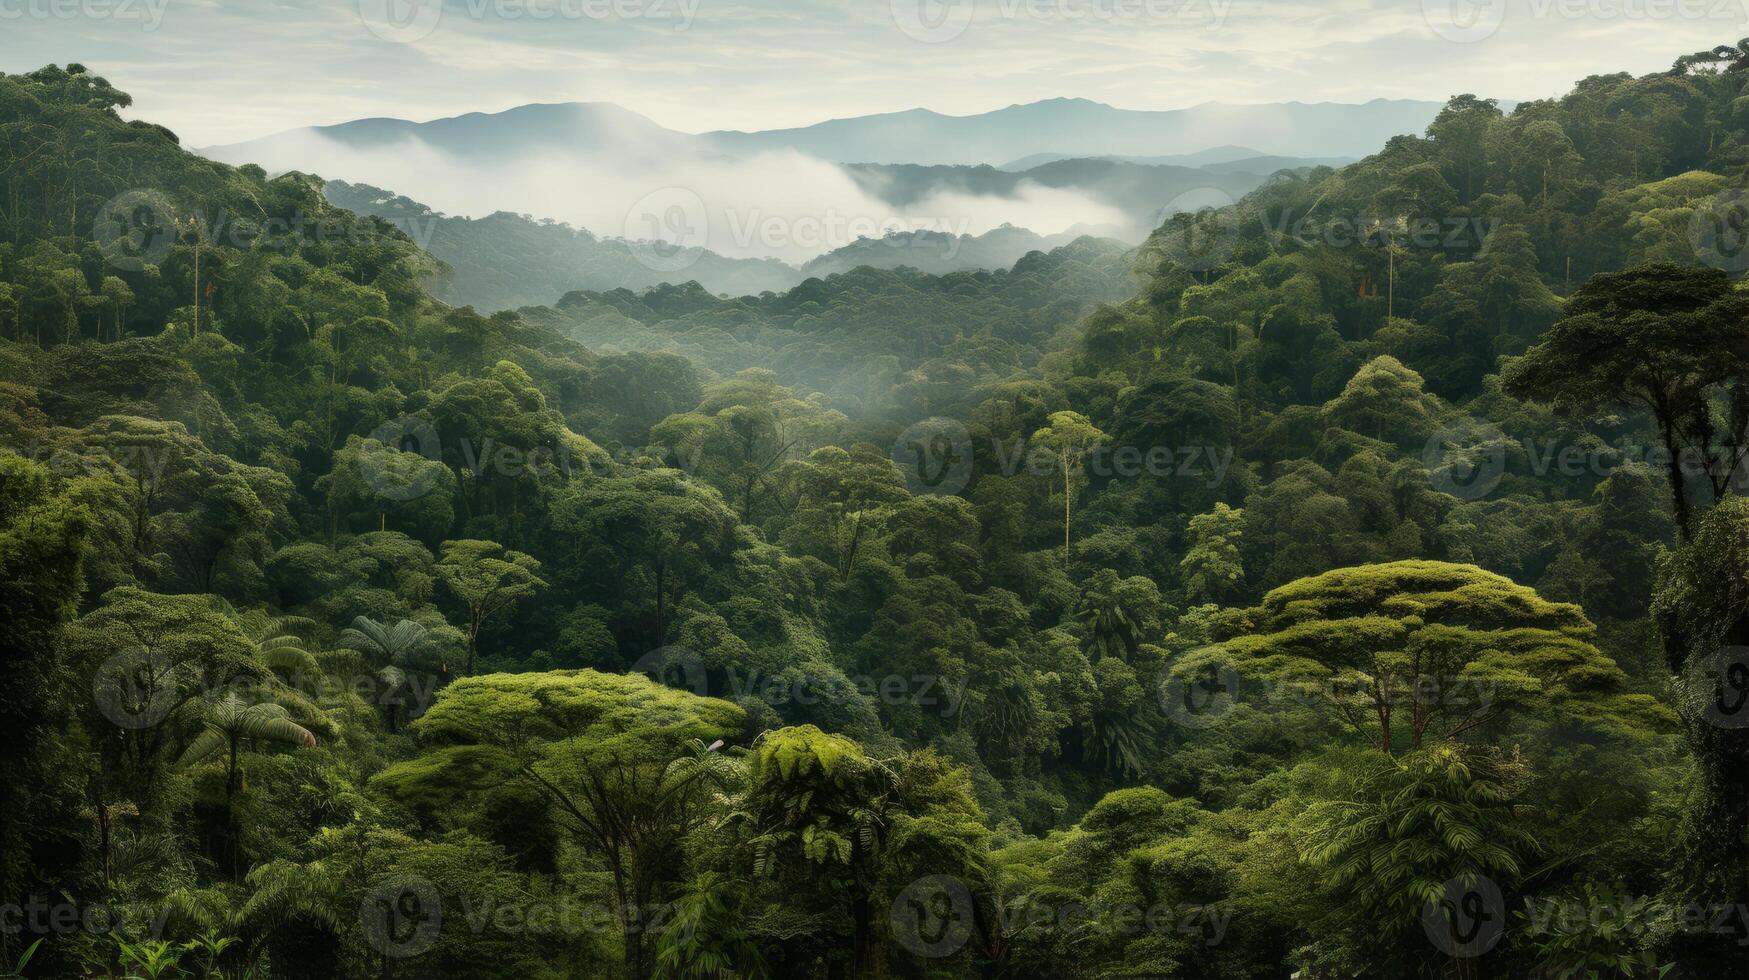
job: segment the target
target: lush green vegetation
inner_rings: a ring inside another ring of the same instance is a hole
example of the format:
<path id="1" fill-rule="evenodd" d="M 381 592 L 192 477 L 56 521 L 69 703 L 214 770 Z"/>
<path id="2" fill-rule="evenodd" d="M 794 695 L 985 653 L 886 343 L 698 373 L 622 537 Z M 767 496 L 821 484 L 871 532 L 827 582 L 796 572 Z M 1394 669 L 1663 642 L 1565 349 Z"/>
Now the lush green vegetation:
<path id="1" fill-rule="evenodd" d="M 1717 976 L 1744 968 L 1749 885 L 1744 566 L 1749 514 L 1733 490 L 1749 424 L 1749 324 L 1731 245 L 1736 187 L 1749 171 L 1749 54 L 1723 48 L 1651 77 L 1601 76 L 1512 112 L 1459 95 L 1429 128 L 1347 168 L 1280 175 L 1229 211 L 1175 217 L 1136 255 L 1088 238 L 995 273 L 858 270 L 734 300 L 688 285 L 567 295 L 558 305 L 484 315 L 428 296 L 433 261 L 394 226 L 334 207 L 313 179 L 203 161 L 162 128 L 119 118 L 129 98 L 80 65 L 0 78 L 0 729 L 0 961 L 28 976 L 513 977 L 1187 976 Z"/>

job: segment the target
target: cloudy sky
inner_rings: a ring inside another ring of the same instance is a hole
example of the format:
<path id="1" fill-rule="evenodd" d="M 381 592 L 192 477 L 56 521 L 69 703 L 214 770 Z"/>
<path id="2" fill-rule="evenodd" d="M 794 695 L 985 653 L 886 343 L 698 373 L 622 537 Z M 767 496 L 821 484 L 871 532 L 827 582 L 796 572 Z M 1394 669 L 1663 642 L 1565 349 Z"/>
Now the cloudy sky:
<path id="1" fill-rule="evenodd" d="M 1658 71 L 1677 55 L 1749 35 L 1749 0 L 744 0 L 0 0 L 0 69 L 16 73 L 49 62 L 81 61 L 136 96 L 135 114 L 167 124 L 195 146 L 244 140 L 294 127 L 371 116 L 427 119 L 530 102 L 613 101 L 679 130 L 770 128 L 918 106 L 961 115 L 1056 96 L 1081 96 L 1128 108 L 1168 109 L 1205 102 L 1362 101 L 1376 97 L 1444 98 L 1460 90 L 1515 100 L 1558 94 L 1573 80 L 1599 71 Z"/>

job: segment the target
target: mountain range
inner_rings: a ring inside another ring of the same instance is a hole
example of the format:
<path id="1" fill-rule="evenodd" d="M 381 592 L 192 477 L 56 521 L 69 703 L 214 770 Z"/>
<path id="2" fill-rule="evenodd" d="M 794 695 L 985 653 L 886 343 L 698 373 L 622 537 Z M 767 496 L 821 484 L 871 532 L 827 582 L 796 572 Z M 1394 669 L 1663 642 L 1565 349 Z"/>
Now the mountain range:
<path id="1" fill-rule="evenodd" d="M 392 147 L 411 137 L 457 158 L 485 162 L 549 151 L 745 157 L 788 150 L 839 163 L 942 165 L 1006 165 L 1003 169 L 1026 169 L 1051 159 L 1022 160 L 1037 155 L 1064 157 L 1165 157 L 1178 164 L 1199 165 L 1181 155 L 1239 143 L 1249 156 L 1358 158 L 1374 151 L 1393 135 L 1422 132 L 1441 108 L 1440 102 L 1377 99 L 1364 103 L 1289 103 L 1246 105 L 1212 102 L 1177 110 L 1128 110 L 1084 99 L 1052 99 L 960 117 L 922 109 L 835 119 L 803 127 L 749 132 L 719 131 L 691 134 L 663 127 L 647 117 L 611 103 L 580 102 L 526 105 L 494 113 L 473 113 L 423 122 L 381 117 L 291 130 L 259 139 L 204 148 L 202 154 L 227 163 L 257 163 L 271 170 L 296 168 L 313 135 L 359 151 Z"/>
<path id="2" fill-rule="evenodd" d="M 409 197 L 361 182 L 329 181 L 324 190 L 331 203 L 395 223 L 450 268 L 447 275 L 427 286 L 444 301 L 489 310 L 548 304 L 571 290 L 643 289 L 663 283 L 697 282 L 714 294 L 743 295 L 785 291 L 810 278 L 846 272 L 860 266 L 888 269 L 906 266 L 935 275 L 978 269 L 1006 269 L 1032 251 L 1050 251 L 1086 234 L 1134 244 L 1169 213 L 1235 201 L 1280 171 L 1306 172 L 1314 162 L 1297 158 L 1249 156 L 1195 167 L 1101 159 L 1060 159 L 1018 172 L 990 167 L 847 164 L 841 167 L 864 192 L 901 211 L 954 195 L 1011 200 L 1028 186 L 1072 189 L 1133 219 L 1122 226 L 1080 224 L 1046 235 L 1007 223 L 977 235 L 918 228 L 850 241 L 798 264 L 765 257 L 728 256 L 701 246 L 684 250 L 680 261 L 649 264 L 647 246 L 553 221 L 501 210 L 479 218 L 447 215 Z"/>
<path id="3" fill-rule="evenodd" d="M 967 116 L 952 116 L 922 109 L 833 120 L 805 127 L 754 132 L 711 132 L 700 136 L 718 150 L 743 155 L 765 150 L 790 149 L 841 162 L 937 164 L 996 164 L 1033 154 L 1061 153 L 1078 157 L 1176 154 L 1237 142 L 1269 154 L 1358 158 L 1374 151 L 1393 135 L 1422 132 L 1442 107 L 1439 102 L 1377 99 L 1360 104 L 1298 102 L 1251 105 L 1212 102 L 1177 110 L 1130 110 L 1084 99 L 1063 98 L 1018 105 Z"/>
<path id="4" fill-rule="evenodd" d="M 1264 173 L 1310 165 L 1342 166 L 1358 158 L 1349 156 L 1313 157 L 1298 157 L 1264 153 L 1251 147 L 1235 145 L 1223 145 L 1189 153 L 1147 156 L 1102 155 L 1090 156 L 1062 153 L 1044 153 L 1032 154 L 1000 165 L 997 169 L 1019 172 L 1070 159 L 1089 159 L 1154 166 L 1192 167 L 1217 172 L 1235 170 Z"/>
<path id="5" fill-rule="evenodd" d="M 536 104 L 421 122 L 381 117 L 297 130 L 200 151 L 219 161 L 322 174 L 334 203 L 401 224 L 452 271 L 430 287 L 444 300 L 490 310 L 552 302 L 568 291 L 696 281 L 712 292 L 751 296 L 860 266 L 911 267 L 931 273 L 1007 268 L 1031 251 L 1054 249 L 1086 233 L 1137 243 L 1170 212 L 1231 202 L 1278 173 L 1346 163 L 1400 133 L 1424 131 L 1441 104 L 1382 99 L 1360 104 L 1205 105 L 1170 111 L 1130 111 L 1082 99 L 1054 99 L 964 117 L 919 110 L 834 120 L 807 127 L 757 132 L 682 133 L 610 103 Z M 690 244 L 679 262 L 643 263 L 631 230 L 636 198 L 663 184 L 687 188 L 707 202 L 714 237 Z M 864 224 L 909 226 L 899 234 L 846 235 L 803 248 L 731 240 L 736 219 L 792 203 L 784 228 L 804 227 L 810 214 L 868 219 Z M 485 188 L 484 173 L 507 178 Z"/>

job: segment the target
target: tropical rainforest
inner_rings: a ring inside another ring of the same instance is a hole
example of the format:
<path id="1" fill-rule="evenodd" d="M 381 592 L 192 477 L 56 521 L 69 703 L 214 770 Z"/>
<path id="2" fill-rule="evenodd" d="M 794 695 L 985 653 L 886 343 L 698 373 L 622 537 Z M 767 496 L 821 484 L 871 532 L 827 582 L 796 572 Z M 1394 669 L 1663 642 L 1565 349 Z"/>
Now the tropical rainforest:
<path id="1" fill-rule="evenodd" d="M 1359 163 L 1281 172 L 1231 207 L 1171 216 L 1139 249 L 1087 237 L 994 271 L 859 267 L 736 298 L 689 283 L 570 291 L 550 305 L 491 311 L 446 305 L 426 290 L 443 266 L 393 223 L 330 204 L 319 177 L 210 162 L 149 121 L 123 121 L 130 96 L 78 63 L 0 78 L 0 972 L 35 978 L 1690 977 L 1741 976 L 1749 962 L 1749 512 L 1738 470 L 1749 447 L 1749 310 L 1740 187 L 1749 171 L 1749 42 L 1681 58 L 1666 73 L 1587 77 L 1562 97 L 1502 108 L 1469 94 Z"/>

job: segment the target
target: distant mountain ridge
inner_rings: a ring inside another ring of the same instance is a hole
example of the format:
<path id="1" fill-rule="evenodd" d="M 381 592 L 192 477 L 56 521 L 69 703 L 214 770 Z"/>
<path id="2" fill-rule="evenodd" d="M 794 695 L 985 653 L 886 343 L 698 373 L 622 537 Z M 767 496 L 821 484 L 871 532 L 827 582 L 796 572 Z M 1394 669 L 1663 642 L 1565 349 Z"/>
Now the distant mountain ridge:
<path id="1" fill-rule="evenodd" d="M 588 152 L 607 151 L 622 152 L 628 147 L 687 154 L 701 150 L 694 137 L 662 127 L 646 117 L 611 103 L 528 104 L 493 113 L 475 112 L 423 122 L 383 117 L 366 118 L 330 125 L 296 128 L 253 140 L 198 149 L 206 157 L 233 164 L 257 163 L 271 170 L 302 169 L 296 155 L 307 150 L 310 135 L 324 137 L 352 150 L 386 149 L 412 138 L 458 158 L 489 162 L 543 151 Z"/>
<path id="2" fill-rule="evenodd" d="M 587 102 L 526 105 L 494 113 L 473 113 L 422 122 L 381 117 L 291 130 L 259 139 L 203 148 L 201 154 L 228 163 L 258 163 L 271 170 L 299 168 L 294 156 L 314 134 L 353 149 L 381 148 L 412 137 L 459 158 L 488 161 L 545 150 L 639 152 L 746 157 L 765 152 L 794 151 L 838 163 L 949 165 L 1004 164 L 1047 153 L 1083 157 L 1164 157 L 1238 145 L 1252 156 L 1331 157 L 1357 158 L 1372 152 L 1394 135 L 1422 132 L 1443 105 L 1434 101 L 1377 99 L 1363 103 L 1204 104 L 1176 110 L 1130 110 L 1084 99 L 1053 99 L 957 117 L 923 109 L 829 120 L 809 126 L 749 132 L 727 130 L 690 134 L 663 127 L 647 117 L 611 103 Z"/>
<path id="3" fill-rule="evenodd" d="M 1269 177 L 1282 170 L 1303 171 L 1323 164 L 1317 159 L 1282 157 L 1257 157 L 1228 163 L 1196 167 L 1137 163 L 1107 158 L 1071 158 L 1056 160 L 1019 172 L 987 166 L 856 164 L 842 165 L 864 191 L 899 209 L 909 207 L 943 192 L 1002 197 L 1016 197 L 1029 186 L 1077 190 L 1147 225 L 1140 234 L 1150 233 L 1166 210 L 1180 210 L 1220 201 L 1222 195 L 1235 200 L 1261 185 Z M 1200 203 L 1186 204 L 1195 195 Z"/>
<path id="4" fill-rule="evenodd" d="M 1066 153 L 1039 153 L 1020 158 L 996 168 L 1004 171 L 1022 172 L 1073 159 L 1086 159 L 1151 166 L 1175 166 L 1222 172 L 1240 171 L 1264 174 L 1307 166 L 1343 166 L 1360 158 L 1345 156 L 1319 157 L 1302 157 L 1263 153 L 1245 146 L 1220 146 L 1192 153 L 1153 156 L 1087 155 Z"/>
<path id="5" fill-rule="evenodd" d="M 1079 157 L 1161 155 L 1242 142 L 1266 154 L 1359 157 L 1374 151 L 1393 135 L 1422 132 L 1443 106 L 1433 101 L 1375 99 L 1365 103 L 1289 103 L 1246 105 L 1211 102 L 1176 110 L 1128 110 L 1085 99 L 1063 98 L 1024 104 L 967 116 L 950 116 L 924 109 L 831 120 L 805 127 L 754 132 L 720 131 L 701 135 L 723 151 L 743 155 L 762 150 L 791 149 L 839 162 L 941 164 L 997 163 L 1040 153 L 1072 152 Z"/>
<path id="6" fill-rule="evenodd" d="M 714 295 L 745 296 L 785 292 L 807 280 L 867 267 L 886 270 L 909 266 L 932 276 L 972 270 L 1007 269 L 1030 253 L 1054 250 L 1086 236 L 1086 228 L 1048 236 L 1005 225 L 977 236 L 921 230 L 859 240 L 826 253 L 799 267 L 770 258 L 731 258 L 703 248 L 686 249 L 681 269 L 667 262 L 651 266 L 635 243 L 505 211 L 474 219 L 444 215 L 406 197 L 375 187 L 336 180 L 326 183 L 323 195 L 332 203 L 356 213 L 378 217 L 398 227 L 449 268 L 446 274 L 426 284 L 433 294 L 447 303 L 489 311 L 551 304 L 572 291 L 644 290 L 661 285 L 695 282 Z M 1124 250 L 1126 244 L 1106 239 L 1101 245 Z"/>
<path id="7" fill-rule="evenodd" d="M 475 282 L 459 292 L 479 303 L 549 302 L 567 289 L 659 283 L 606 238 L 560 239 L 572 232 L 512 227 L 525 214 L 558 217 L 597 233 L 620 234 L 653 196 L 675 188 L 717 219 L 729 212 L 784 214 L 782 232 L 847 214 L 879 226 L 985 231 L 1007 223 L 1061 240 L 1069 228 L 1138 243 L 1172 210 L 1231 202 L 1283 169 L 1299 171 L 1364 155 L 1398 133 L 1422 131 L 1440 108 L 1438 103 L 1378 100 L 1354 106 L 1330 103 L 1235 106 L 1210 103 L 1184 110 L 1134 111 L 1080 99 L 1056 99 L 960 117 L 920 110 L 826 121 L 814 126 L 764 132 L 681 133 L 610 102 L 535 104 L 419 122 L 372 117 L 200 150 L 220 162 L 257 164 L 274 173 L 296 170 L 369 187 L 390 187 L 446 212 L 433 252 L 456 251 L 458 276 L 496 268 L 503 282 Z M 802 246 L 792 233 L 771 240 L 734 236 L 732 221 L 717 221 L 689 269 L 715 292 L 753 293 L 794 284 L 788 271 L 854 239 L 844 236 Z M 990 246 L 972 252 L 997 256 L 968 266 L 963 248 L 918 247 L 925 237 L 872 252 L 886 268 L 907 263 L 934 273 L 1007 266 L 1026 252 Z M 525 256 L 524 266 L 511 268 L 497 254 L 471 250 L 482 239 Z M 601 274 L 575 281 L 551 278 L 578 265 Z M 780 257 L 781 263 L 760 265 L 752 256 Z M 464 231 L 461 214 L 483 222 Z M 791 201 L 810 212 L 790 217 Z"/>
<path id="8" fill-rule="evenodd" d="M 1124 215 L 1124 224 L 1078 225 L 1047 235 L 1005 223 L 978 236 L 919 229 L 852 241 L 796 265 L 770 258 L 731 257 L 705 248 L 687 249 L 679 269 L 664 261 L 655 268 L 632 242 L 504 210 L 476 218 L 443 214 L 416 200 L 364 183 L 330 179 L 324 191 L 331 203 L 393 222 L 451 268 L 447 278 L 427 284 L 445 302 L 491 310 L 549 303 L 571 290 L 643 289 L 663 283 L 696 281 L 715 294 L 752 295 L 791 288 L 808 278 L 846 272 L 863 265 L 886 270 L 906 266 L 935 276 L 970 270 L 1007 269 L 1030 252 L 1055 249 L 1086 235 L 1133 243 L 1143 240 L 1168 213 L 1228 203 L 1259 187 L 1275 170 L 1307 171 L 1315 161 L 1283 157 L 1242 157 L 1237 160 L 1194 167 L 1074 158 L 1053 161 L 1018 173 L 987 166 L 839 164 L 863 192 L 900 212 L 957 195 L 1013 200 L 1036 188 L 1073 190 Z"/>

